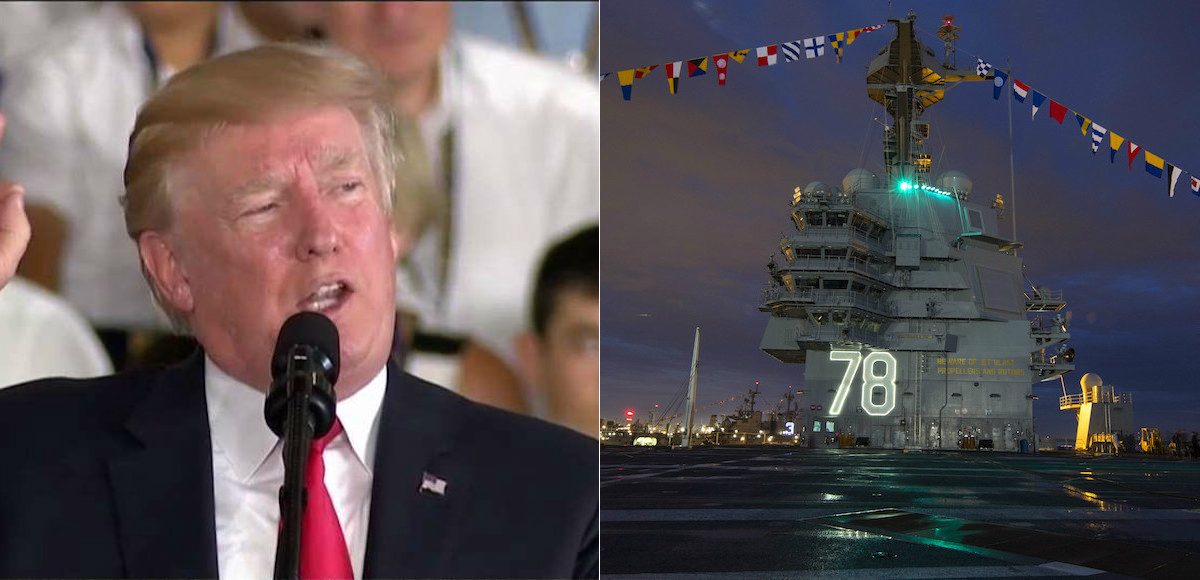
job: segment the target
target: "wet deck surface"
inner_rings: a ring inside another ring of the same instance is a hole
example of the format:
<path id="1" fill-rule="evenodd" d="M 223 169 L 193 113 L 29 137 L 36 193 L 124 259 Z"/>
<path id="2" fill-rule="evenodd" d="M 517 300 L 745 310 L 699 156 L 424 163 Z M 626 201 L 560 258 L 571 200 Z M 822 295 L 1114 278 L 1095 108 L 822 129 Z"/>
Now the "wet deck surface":
<path id="1" fill-rule="evenodd" d="M 982 452 L 904 452 L 886 450 L 818 450 L 787 448 L 745 448 L 677 450 L 650 448 L 603 448 L 601 455 L 601 563 L 603 576 L 749 578 L 800 577 L 909 578 L 1069 576 L 1200 577 L 1200 461 L 1132 456 L 1093 458 L 1045 454 L 1017 455 Z"/>

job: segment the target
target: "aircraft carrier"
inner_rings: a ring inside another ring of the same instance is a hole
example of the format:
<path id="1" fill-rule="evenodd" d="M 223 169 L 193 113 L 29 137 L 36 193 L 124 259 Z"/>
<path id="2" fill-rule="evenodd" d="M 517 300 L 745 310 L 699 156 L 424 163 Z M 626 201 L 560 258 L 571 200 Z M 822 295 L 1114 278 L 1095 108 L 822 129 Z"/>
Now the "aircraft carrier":
<path id="1" fill-rule="evenodd" d="M 1117 452 L 1116 432 L 1132 435 L 1132 399 L 1090 372 L 1080 379 L 1081 392 L 1068 394 L 1064 375 L 1076 368 L 1062 293 L 1027 283 L 1004 199 L 973 196 L 971 179 L 957 170 L 935 174 L 925 147 L 931 128 L 920 117 L 953 83 L 989 80 L 986 74 L 944 66 L 914 37 L 911 15 L 892 21 L 897 35 L 870 64 L 866 90 L 893 118 L 884 143 L 884 171 L 852 169 L 838 185 L 813 182 L 795 189 L 787 207 L 792 227 L 769 264 L 760 310 L 770 315 L 760 347 L 781 362 L 804 364 L 805 385 L 780 402 L 788 407 L 773 414 L 755 410 L 756 384 L 734 414 L 660 438 L 647 426 L 610 427 L 608 435 L 627 434 L 601 447 L 601 574 L 610 579 L 675 578 L 985 578 L 996 577 L 1191 578 L 1200 567 L 1200 454 L 1167 453 L 1157 429 L 1146 429 Z M 1079 413 L 1075 446 L 1032 454 L 978 451 L 1034 451 L 1033 387 L 1044 380 L 1062 384 L 1059 410 Z M 689 400 L 694 401 L 699 338 L 696 334 Z M 643 435 L 657 446 L 631 447 L 633 436 Z M 685 433 L 698 441 L 676 446 Z"/>
<path id="2" fill-rule="evenodd" d="M 893 21 L 897 35 L 870 64 L 866 80 L 868 96 L 883 105 L 892 121 L 884 133 L 883 172 L 852 168 L 836 186 L 816 181 L 793 190 L 788 208 L 791 224 L 767 267 L 770 280 L 762 290 L 761 311 L 770 314 L 760 348 L 783 363 L 803 363 L 806 388 L 816 414 L 794 428 L 817 446 L 852 437 L 856 445 L 883 448 L 980 448 L 1017 452 L 1034 444 L 1033 383 L 1057 380 L 1075 367 L 1063 294 L 1027 283 L 1003 196 L 973 195 L 973 181 L 962 172 L 951 170 L 935 175 L 926 144 L 932 129 L 921 115 L 944 98 L 946 90 L 959 82 L 991 81 L 990 73 L 949 67 L 915 37 L 912 17 Z"/>

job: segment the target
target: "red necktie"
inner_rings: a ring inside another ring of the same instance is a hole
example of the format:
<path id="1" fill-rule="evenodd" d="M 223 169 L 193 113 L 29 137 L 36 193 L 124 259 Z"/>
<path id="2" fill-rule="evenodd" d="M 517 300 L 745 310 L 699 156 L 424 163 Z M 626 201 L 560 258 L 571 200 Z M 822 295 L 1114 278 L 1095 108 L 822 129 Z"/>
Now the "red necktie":
<path id="1" fill-rule="evenodd" d="M 323 456 L 325 446 L 343 431 L 339 420 L 335 420 L 334 426 L 322 438 L 312 440 L 310 456 L 306 472 L 307 501 L 302 518 L 303 526 L 301 536 L 300 575 L 301 580 L 354 579 L 347 547 L 339 520 L 324 481 L 325 470 Z"/>

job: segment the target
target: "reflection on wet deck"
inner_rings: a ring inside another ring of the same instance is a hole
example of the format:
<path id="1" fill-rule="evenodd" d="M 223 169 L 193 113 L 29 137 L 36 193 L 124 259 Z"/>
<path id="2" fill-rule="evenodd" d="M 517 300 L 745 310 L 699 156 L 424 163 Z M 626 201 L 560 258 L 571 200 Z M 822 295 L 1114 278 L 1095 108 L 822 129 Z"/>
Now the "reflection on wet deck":
<path id="1" fill-rule="evenodd" d="M 1101 459 L 1060 455 L 1029 456 L 963 452 L 915 454 L 874 450 L 801 450 L 777 448 L 680 450 L 603 450 L 602 455 L 602 561 L 604 574 L 805 575 L 809 573 L 931 577 L 946 574 L 976 576 L 1110 574 L 1171 577 L 1200 568 L 1200 462 L 1131 456 Z"/>

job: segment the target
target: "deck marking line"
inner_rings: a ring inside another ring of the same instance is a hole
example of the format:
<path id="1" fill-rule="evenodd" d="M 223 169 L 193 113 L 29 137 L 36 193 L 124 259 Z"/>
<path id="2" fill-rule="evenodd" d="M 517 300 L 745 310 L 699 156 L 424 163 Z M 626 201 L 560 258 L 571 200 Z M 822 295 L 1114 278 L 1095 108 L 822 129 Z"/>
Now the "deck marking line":
<path id="1" fill-rule="evenodd" d="M 867 568 L 835 570 L 798 570 L 662 573 L 604 574 L 604 579 L 621 580 L 646 580 L 652 578 L 673 579 L 723 580 L 740 579 L 762 580 L 785 579 L 919 579 L 1010 577 L 1068 576 L 1089 576 L 1103 573 L 1104 571 L 1055 562 L 1038 565 L 914 567 Z"/>

